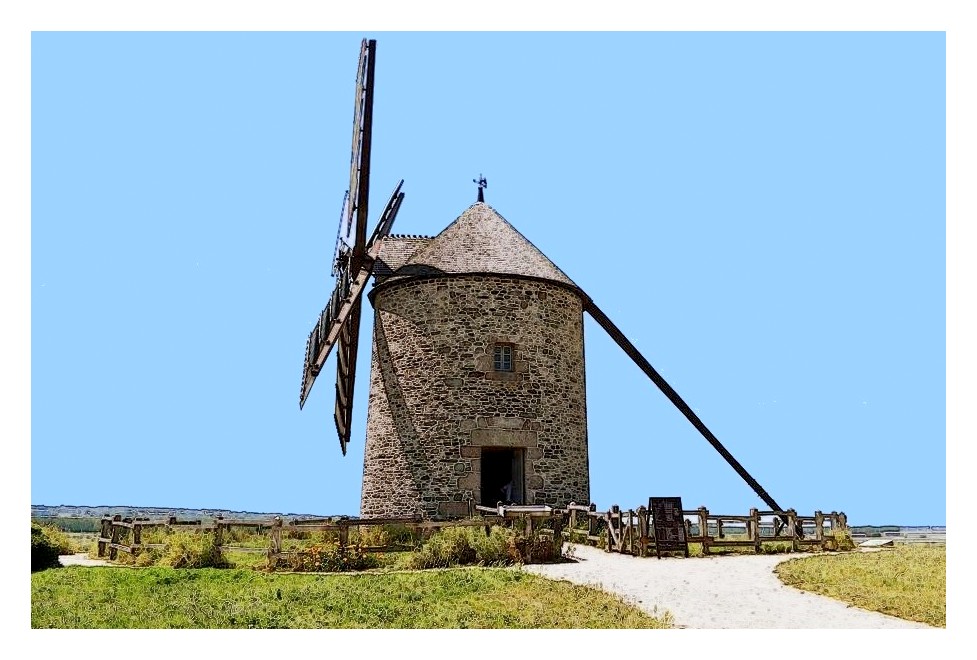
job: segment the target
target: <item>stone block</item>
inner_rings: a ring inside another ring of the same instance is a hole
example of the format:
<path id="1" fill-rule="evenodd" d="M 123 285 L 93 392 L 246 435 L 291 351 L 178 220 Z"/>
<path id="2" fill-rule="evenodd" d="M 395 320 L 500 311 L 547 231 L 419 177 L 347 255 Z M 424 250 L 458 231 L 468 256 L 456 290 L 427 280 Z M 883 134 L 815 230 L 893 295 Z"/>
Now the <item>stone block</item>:
<path id="1" fill-rule="evenodd" d="M 480 475 L 475 473 L 468 473 L 458 478 L 457 485 L 458 490 L 474 490 L 480 487 Z"/>
<path id="2" fill-rule="evenodd" d="M 485 418 L 487 428 L 515 429 L 523 429 L 525 425 L 524 422 L 527 421 L 517 417 L 513 418 L 505 417 L 491 417 Z"/>
<path id="3" fill-rule="evenodd" d="M 440 502 L 438 505 L 438 512 L 439 516 L 444 517 L 460 518 L 467 517 L 469 513 L 468 504 L 467 502 L 449 501 L 451 502 Z"/>
<path id="4" fill-rule="evenodd" d="M 482 447 L 535 447 L 537 443 L 537 433 L 533 431 L 495 428 L 480 428 L 472 431 L 471 436 L 471 445 Z"/>

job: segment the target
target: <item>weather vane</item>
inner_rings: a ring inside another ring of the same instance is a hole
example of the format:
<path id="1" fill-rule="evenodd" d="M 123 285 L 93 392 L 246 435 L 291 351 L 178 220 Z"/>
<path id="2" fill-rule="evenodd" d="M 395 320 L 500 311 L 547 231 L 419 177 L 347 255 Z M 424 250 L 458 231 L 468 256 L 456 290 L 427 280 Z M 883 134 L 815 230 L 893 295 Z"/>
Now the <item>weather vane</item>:
<path id="1" fill-rule="evenodd" d="M 483 191 L 487 186 L 487 181 L 481 173 L 480 174 L 478 179 L 474 179 L 472 181 L 478 185 L 478 195 L 477 202 L 484 202 L 484 195 Z"/>

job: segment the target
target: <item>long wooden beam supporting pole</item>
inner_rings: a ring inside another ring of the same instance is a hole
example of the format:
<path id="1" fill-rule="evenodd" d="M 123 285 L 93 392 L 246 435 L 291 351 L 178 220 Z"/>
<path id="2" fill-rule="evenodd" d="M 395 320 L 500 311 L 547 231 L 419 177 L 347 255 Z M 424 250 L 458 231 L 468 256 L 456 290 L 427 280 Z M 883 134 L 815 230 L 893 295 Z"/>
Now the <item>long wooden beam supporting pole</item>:
<path id="1" fill-rule="evenodd" d="M 688 405 L 643 356 L 638 350 L 593 301 L 586 295 L 585 309 L 665 395 L 720 454 L 727 462 L 750 486 L 773 511 L 784 511 L 762 487 L 730 453 L 692 410 Z"/>

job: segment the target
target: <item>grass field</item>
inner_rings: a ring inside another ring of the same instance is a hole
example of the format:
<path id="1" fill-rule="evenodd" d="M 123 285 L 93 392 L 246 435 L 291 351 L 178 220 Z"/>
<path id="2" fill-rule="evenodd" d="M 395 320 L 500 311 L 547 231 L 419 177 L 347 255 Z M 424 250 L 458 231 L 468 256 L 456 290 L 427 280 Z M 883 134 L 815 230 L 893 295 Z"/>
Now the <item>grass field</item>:
<path id="1" fill-rule="evenodd" d="M 511 568 L 474 568 L 388 573 L 334 574 L 271 574 L 239 569 L 175 569 L 154 567 L 141 569 L 68 567 L 31 574 L 31 628 L 393 628 L 669 628 L 669 620 L 653 618 L 607 594 L 594 589 L 549 580 Z"/>
<path id="2" fill-rule="evenodd" d="M 785 584 L 834 598 L 862 608 L 940 627 L 946 627 L 946 545 L 902 545 L 890 550 L 872 553 L 851 553 L 803 558 L 786 562 L 776 567 L 776 573 Z"/>

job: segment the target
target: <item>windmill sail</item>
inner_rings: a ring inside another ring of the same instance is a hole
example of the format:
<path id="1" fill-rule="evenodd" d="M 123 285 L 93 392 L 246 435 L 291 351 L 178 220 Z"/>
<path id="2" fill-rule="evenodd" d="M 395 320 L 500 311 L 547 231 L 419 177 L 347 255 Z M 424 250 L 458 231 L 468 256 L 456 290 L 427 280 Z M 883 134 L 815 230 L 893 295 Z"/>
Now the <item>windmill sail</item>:
<path id="1" fill-rule="evenodd" d="M 384 238 L 389 234 L 404 196 L 401 181 L 394 191 L 374 232 L 369 241 L 360 267 L 351 281 L 344 278 L 338 281 L 329 302 L 320 314 L 317 324 L 312 330 L 307 341 L 299 404 L 302 409 L 316 378 L 332 349 L 339 341 L 354 312 L 358 312 L 358 305 L 370 277 Z M 358 317 L 353 320 L 357 327 L 349 327 L 351 340 L 344 345 L 355 353 L 358 330 Z M 355 355 L 351 361 L 348 353 L 343 359 L 355 366 Z M 351 386 L 347 394 L 351 400 Z"/>

